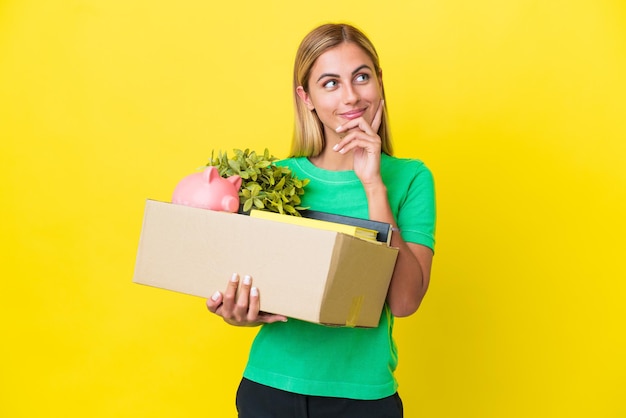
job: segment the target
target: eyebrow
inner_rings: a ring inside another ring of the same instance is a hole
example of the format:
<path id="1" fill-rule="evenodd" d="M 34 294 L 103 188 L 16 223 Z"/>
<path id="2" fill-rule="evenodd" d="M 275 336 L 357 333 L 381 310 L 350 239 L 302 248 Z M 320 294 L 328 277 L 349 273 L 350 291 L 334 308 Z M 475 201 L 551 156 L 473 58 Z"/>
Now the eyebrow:
<path id="1" fill-rule="evenodd" d="M 329 77 L 340 78 L 340 75 L 331 73 L 323 73 L 317 80 L 317 82 L 326 77 Z M 354 75 L 363 69 L 366 68 L 372 71 L 370 67 L 368 65 L 364 64 L 352 71 L 352 75 Z"/>

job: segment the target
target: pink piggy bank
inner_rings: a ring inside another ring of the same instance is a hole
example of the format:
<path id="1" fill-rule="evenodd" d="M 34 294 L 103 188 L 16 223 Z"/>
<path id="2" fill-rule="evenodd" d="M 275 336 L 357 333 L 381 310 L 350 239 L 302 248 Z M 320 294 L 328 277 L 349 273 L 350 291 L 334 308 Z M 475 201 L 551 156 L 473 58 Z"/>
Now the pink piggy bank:
<path id="1" fill-rule="evenodd" d="M 238 192 L 242 182 L 241 176 L 236 175 L 225 178 L 220 177 L 217 167 L 210 166 L 201 173 L 196 173 L 189 175 L 181 180 L 175 188 L 172 198 L 172 203 L 212 210 L 220 211 L 237 212 L 239 207 L 239 201 Z"/>

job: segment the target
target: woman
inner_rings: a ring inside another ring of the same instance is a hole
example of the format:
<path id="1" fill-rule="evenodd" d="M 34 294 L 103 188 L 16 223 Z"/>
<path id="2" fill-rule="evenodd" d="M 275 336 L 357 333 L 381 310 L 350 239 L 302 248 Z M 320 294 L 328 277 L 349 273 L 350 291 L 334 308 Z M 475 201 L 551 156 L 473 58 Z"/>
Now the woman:
<path id="1" fill-rule="evenodd" d="M 397 383 L 393 375 L 397 362 L 396 348 L 392 336 L 394 317 L 410 316 L 417 310 L 428 288 L 434 245 L 435 207 L 433 181 L 430 171 L 419 161 L 392 157 L 379 59 L 371 42 L 356 28 L 343 24 L 327 24 L 316 28 L 304 38 L 297 52 L 294 69 L 295 130 L 291 157 L 278 163 L 289 167 L 297 177 L 311 179 L 303 197 L 303 205 L 312 209 L 387 222 L 397 229 L 392 238 L 392 245 L 400 249 L 379 326 L 369 329 L 328 327 L 259 311 L 259 290 L 254 287 L 249 276 L 240 281 L 237 274 L 233 275 L 224 293 L 217 292 L 207 302 L 208 309 L 232 325 L 253 326 L 263 324 L 253 344 L 237 397 L 239 417 L 402 417 L 402 403 L 397 393 Z"/>

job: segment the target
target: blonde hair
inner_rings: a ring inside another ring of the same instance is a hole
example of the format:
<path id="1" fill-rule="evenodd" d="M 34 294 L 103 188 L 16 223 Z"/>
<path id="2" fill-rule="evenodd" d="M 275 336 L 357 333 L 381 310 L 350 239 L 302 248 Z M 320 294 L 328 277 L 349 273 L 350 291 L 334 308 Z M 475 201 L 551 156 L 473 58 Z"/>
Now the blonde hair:
<path id="1" fill-rule="evenodd" d="M 291 156 L 301 156 L 310 157 L 319 155 L 324 147 L 324 136 L 322 123 L 315 112 L 308 109 L 305 103 L 301 100 L 296 92 L 297 87 L 302 86 L 307 92 L 311 70 L 318 57 L 328 50 L 345 42 L 353 43 L 360 47 L 372 60 L 376 74 L 379 78 L 381 74 L 378 55 L 372 43 L 359 29 L 347 24 L 324 24 L 312 30 L 302 41 L 297 51 L 294 65 L 293 86 L 295 117 L 295 125 L 291 149 Z M 392 148 L 386 110 L 386 107 L 378 132 L 382 142 L 382 152 L 392 156 Z M 384 87 L 382 87 L 382 99 L 385 100 Z"/>

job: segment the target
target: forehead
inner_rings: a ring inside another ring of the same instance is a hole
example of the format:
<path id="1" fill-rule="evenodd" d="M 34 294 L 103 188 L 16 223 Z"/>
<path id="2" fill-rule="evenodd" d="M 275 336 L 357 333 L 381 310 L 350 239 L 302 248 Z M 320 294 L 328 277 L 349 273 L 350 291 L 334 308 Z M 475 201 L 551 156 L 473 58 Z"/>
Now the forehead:
<path id="1" fill-rule="evenodd" d="M 361 66 L 365 65 L 374 71 L 374 65 L 370 57 L 361 47 L 354 43 L 350 42 L 344 42 L 326 51 L 317 58 L 311 70 L 311 76 L 320 75 L 325 73 L 329 73 L 343 75 L 343 73 L 350 73 L 355 69 Z"/>

